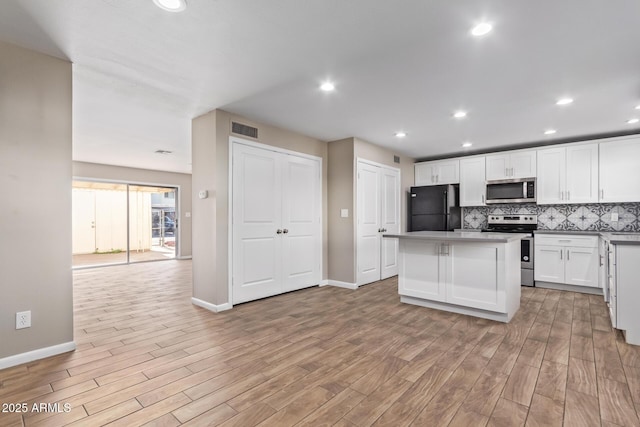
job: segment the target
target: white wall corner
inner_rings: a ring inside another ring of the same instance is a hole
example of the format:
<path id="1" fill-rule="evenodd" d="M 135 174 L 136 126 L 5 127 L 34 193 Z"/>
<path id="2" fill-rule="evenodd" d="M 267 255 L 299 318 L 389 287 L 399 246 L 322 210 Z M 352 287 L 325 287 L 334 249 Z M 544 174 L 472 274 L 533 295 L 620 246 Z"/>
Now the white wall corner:
<path id="1" fill-rule="evenodd" d="M 228 310 L 232 308 L 232 304 L 228 302 L 223 304 L 217 305 L 192 297 L 191 300 L 194 305 L 201 307 L 208 310 L 216 313 L 219 312 Z"/>
<path id="2" fill-rule="evenodd" d="M 65 343 L 39 349 L 3 358 L 0 359 L 0 370 L 49 357 L 73 351 L 76 349 L 76 345 L 74 341 Z"/>
<path id="3" fill-rule="evenodd" d="M 338 281 L 332 280 L 328 280 L 328 285 L 338 287 L 354 290 L 358 289 L 358 285 L 355 283 L 351 283 Z"/>

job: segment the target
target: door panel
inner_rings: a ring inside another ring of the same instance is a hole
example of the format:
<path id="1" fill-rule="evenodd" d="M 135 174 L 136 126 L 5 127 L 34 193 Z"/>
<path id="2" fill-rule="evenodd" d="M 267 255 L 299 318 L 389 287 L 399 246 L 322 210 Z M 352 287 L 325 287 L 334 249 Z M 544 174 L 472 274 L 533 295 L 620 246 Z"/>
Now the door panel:
<path id="1" fill-rule="evenodd" d="M 594 287 L 598 287 L 599 254 L 597 248 L 570 247 L 566 248 L 565 279 L 567 284 Z"/>
<path id="2" fill-rule="evenodd" d="M 446 296 L 445 291 L 445 259 L 439 255 L 441 243 L 426 241 L 419 241 L 403 239 L 400 243 L 402 251 L 400 257 L 399 294 L 436 301 L 445 301 Z"/>
<path id="3" fill-rule="evenodd" d="M 504 278 L 498 270 L 498 248 L 493 246 L 468 244 L 460 245 L 454 245 L 450 244 L 446 258 L 448 266 L 447 270 L 452 275 L 448 279 L 449 286 L 446 302 L 493 311 L 504 311 L 506 300 L 504 289 L 500 289 L 498 284 L 502 281 L 504 284 Z"/>
<path id="4" fill-rule="evenodd" d="M 523 178 L 536 177 L 536 153 L 533 149 L 529 151 L 513 152 L 510 156 L 511 178 Z"/>
<path id="5" fill-rule="evenodd" d="M 565 178 L 566 174 L 565 161 L 565 148 L 552 148 L 538 151 L 537 182 L 537 204 L 548 204 L 565 203 Z"/>
<path id="6" fill-rule="evenodd" d="M 282 256 L 283 290 L 288 291 L 315 285 L 320 282 L 320 237 L 321 229 L 319 200 L 318 196 L 320 181 L 319 163 L 314 160 L 289 155 L 285 155 L 283 159 L 282 229 L 287 231 L 281 235 L 283 252 Z"/>
<path id="7" fill-rule="evenodd" d="M 282 284 L 279 279 L 281 266 L 278 258 L 281 254 L 282 234 L 277 234 L 277 230 L 281 228 L 282 190 L 280 164 L 278 153 L 238 144 L 234 144 L 233 149 L 233 277 L 233 304 L 264 297 L 282 292 Z"/>
<path id="8" fill-rule="evenodd" d="M 72 242 L 73 254 L 90 254 L 96 251 L 95 208 L 95 192 L 79 189 L 73 189 L 72 218 L 73 229 L 72 238 Z"/>
<path id="9" fill-rule="evenodd" d="M 380 270 L 381 232 L 379 231 L 381 222 L 380 215 L 381 181 L 379 177 L 379 168 L 362 162 L 357 162 L 357 215 L 358 219 L 357 230 L 357 284 L 361 285 L 380 280 Z"/>
<path id="10" fill-rule="evenodd" d="M 396 170 L 381 168 L 382 191 L 381 204 L 382 202 L 381 215 L 381 224 L 386 233 L 392 233 L 396 234 L 400 232 L 400 172 Z M 386 238 L 381 238 L 381 280 L 398 274 L 398 239 Z"/>
<path id="11" fill-rule="evenodd" d="M 535 267 L 534 272 L 535 276 L 535 280 L 557 283 L 564 283 L 564 251 L 562 247 L 554 246 L 548 246 L 536 244 L 534 249 L 535 255 Z"/>
<path id="12" fill-rule="evenodd" d="M 567 167 L 566 182 L 566 186 L 568 198 L 568 203 L 589 203 L 598 201 L 598 144 L 583 145 L 567 147 L 566 152 L 566 163 Z"/>

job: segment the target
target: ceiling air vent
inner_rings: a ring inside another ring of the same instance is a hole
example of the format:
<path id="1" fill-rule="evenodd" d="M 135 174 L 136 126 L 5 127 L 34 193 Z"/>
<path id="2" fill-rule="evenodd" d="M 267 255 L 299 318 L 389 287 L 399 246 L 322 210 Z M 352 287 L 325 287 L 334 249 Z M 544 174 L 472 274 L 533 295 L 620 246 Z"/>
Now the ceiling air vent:
<path id="1" fill-rule="evenodd" d="M 231 128 L 232 133 L 250 137 L 256 139 L 258 138 L 258 129 L 250 126 L 235 122 L 232 122 L 232 130 Z"/>

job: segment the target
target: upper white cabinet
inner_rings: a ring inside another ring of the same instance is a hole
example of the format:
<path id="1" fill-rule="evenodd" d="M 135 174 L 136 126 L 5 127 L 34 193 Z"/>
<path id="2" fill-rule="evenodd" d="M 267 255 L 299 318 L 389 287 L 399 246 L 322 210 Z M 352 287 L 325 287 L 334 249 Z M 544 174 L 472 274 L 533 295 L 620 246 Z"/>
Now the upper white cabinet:
<path id="1" fill-rule="evenodd" d="M 507 179 L 536 177 L 536 150 L 518 150 L 516 151 L 507 152 L 486 156 L 486 181 Z"/>
<path id="2" fill-rule="evenodd" d="M 460 206 L 485 206 L 485 201 L 486 184 L 485 177 L 485 155 L 478 157 L 472 157 L 460 159 Z"/>
<path id="3" fill-rule="evenodd" d="M 598 202 L 598 144 L 590 144 L 572 145 L 564 147 L 557 147 L 539 150 L 537 156 L 537 204 L 584 203 Z"/>
<path id="4" fill-rule="evenodd" d="M 640 159 L 640 137 L 636 137 L 604 142 L 599 144 L 599 181 L 600 185 L 599 198 L 599 202 L 636 202 L 640 201 L 640 168 L 638 165 L 638 159 Z"/>
<path id="5" fill-rule="evenodd" d="M 443 185 L 444 184 L 457 184 L 460 182 L 459 171 L 459 159 L 448 159 L 444 160 L 417 163 L 414 165 L 415 175 L 415 186 Z"/>

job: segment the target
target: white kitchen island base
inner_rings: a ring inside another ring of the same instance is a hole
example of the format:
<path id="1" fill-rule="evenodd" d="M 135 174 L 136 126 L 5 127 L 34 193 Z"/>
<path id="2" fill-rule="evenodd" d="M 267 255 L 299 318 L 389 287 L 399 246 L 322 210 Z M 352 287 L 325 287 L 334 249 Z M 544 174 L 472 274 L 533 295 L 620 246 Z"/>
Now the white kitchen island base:
<path id="1" fill-rule="evenodd" d="M 522 234 L 513 234 L 441 232 L 410 232 L 384 236 L 399 238 L 399 276 L 398 280 L 401 302 L 504 322 L 510 321 L 520 307 L 520 239 L 526 236 Z"/>

